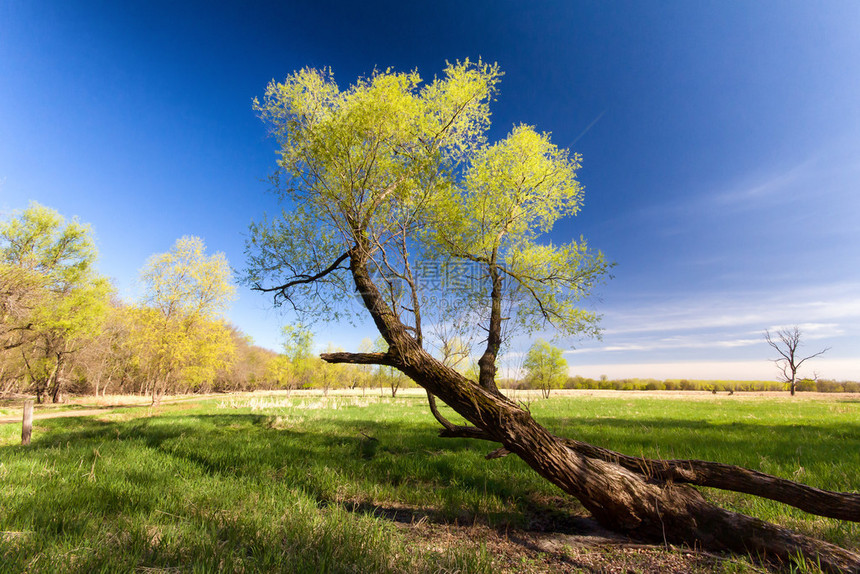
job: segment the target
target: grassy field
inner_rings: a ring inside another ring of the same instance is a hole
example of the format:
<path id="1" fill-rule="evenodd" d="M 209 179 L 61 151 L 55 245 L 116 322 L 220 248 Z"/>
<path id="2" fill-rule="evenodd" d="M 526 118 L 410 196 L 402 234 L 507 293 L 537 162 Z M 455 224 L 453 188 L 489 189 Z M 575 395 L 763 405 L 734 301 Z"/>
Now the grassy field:
<path id="1" fill-rule="evenodd" d="M 586 519 L 581 506 L 541 479 L 514 456 L 488 462 L 482 457 L 494 447 L 478 441 L 437 438 L 436 426 L 421 397 L 287 396 L 223 397 L 169 404 L 159 408 L 133 407 L 87 417 L 35 421 L 33 445 L 20 447 L 20 425 L 0 425 L 0 572 L 256 572 L 595 572 L 621 565 L 623 571 L 759 572 L 762 568 L 743 559 L 662 550 L 610 541 Z M 860 491 L 860 400 L 845 395 L 791 399 L 787 396 L 637 395 L 610 396 L 583 393 L 529 402 L 531 413 L 555 432 L 631 454 L 675 458 L 695 457 L 742 465 L 832 490 Z M 708 491 L 708 496 L 721 504 L 860 551 L 859 525 L 812 517 L 779 504 L 730 493 Z"/>

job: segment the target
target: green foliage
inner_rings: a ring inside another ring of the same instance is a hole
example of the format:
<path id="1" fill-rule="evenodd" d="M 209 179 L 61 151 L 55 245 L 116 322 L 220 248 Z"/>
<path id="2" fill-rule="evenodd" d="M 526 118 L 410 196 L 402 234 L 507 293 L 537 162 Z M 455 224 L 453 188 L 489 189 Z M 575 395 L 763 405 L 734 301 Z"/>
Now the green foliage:
<path id="1" fill-rule="evenodd" d="M 299 363 L 312 357 L 312 351 L 314 335 L 310 329 L 303 325 L 299 324 L 297 325 L 286 325 L 282 328 L 283 344 L 283 348 L 286 355 L 292 363 Z"/>
<path id="2" fill-rule="evenodd" d="M 231 269 L 223 252 L 207 256 L 204 241 L 198 237 L 186 236 L 177 240 L 169 252 L 151 256 L 141 271 L 141 280 L 145 288 L 144 302 L 167 317 L 216 318 L 223 314 L 234 297 L 236 289 L 231 280 Z"/>
<path id="3" fill-rule="evenodd" d="M 420 213 L 437 190 L 450 184 L 450 173 L 458 159 L 483 141 L 483 132 L 489 124 L 488 102 L 500 74 L 496 67 L 468 61 L 447 66 L 444 77 L 421 88 L 418 73 L 375 72 L 371 78 L 359 80 L 347 90 L 341 92 L 329 70 L 302 69 L 280 83 L 270 82 L 262 102 L 255 100 L 254 106 L 280 147 L 279 168 L 273 179 L 290 207 L 279 219 L 252 224 L 247 250 L 248 260 L 247 281 L 256 285 L 311 270 L 315 274 L 325 269 L 353 243 L 357 232 L 381 248 L 419 224 Z M 352 299 L 352 284 L 341 274 L 333 273 L 297 288 L 303 296 L 301 310 L 336 318 L 342 305 Z"/>
<path id="4" fill-rule="evenodd" d="M 67 222 L 55 210 L 34 203 L 18 216 L 0 224 L 0 264 L 10 275 L 15 269 L 19 283 L 29 283 L 29 287 L 38 291 L 21 322 L 26 322 L 30 329 L 41 334 L 51 333 L 69 340 L 93 335 L 99 327 L 105 313 L 111 288 L 107 280 L 96 273 L 94 265 L 97 255 L 90 228 L 76 221 Z"/>
<path id="5" fill-rule="evenodd" d="M 600 380 L 579 376 L 569 377 L 563 388 L 571 389 L 632 390 L 706 391 L 731 392 L 771 392 L 784 390 L 785 383 L 776 381 L 748 381 L 669 379 L 665 380 L 631 378 L 615 380 L 605 378 Z M 813 380 L 806 379 L 798 382 L 798 391 L 860 393 L 860 383 L 851 381 Z M 520 388 L 529 388 L 526 380 L 526 386 Z"/>
<path id="6" fill-rule="evenodd" d="M 0 224 L 0 244 L 2 248 L 3 262 L 34 273 L 43 278 L 45 287 L 54 292 L 62 292 L 73 288 L 90 277 L 96 256 L 96 251 L 89 226 L 84 225 L 75 220 L 68 222 L 56 211 L 34 202 L 19 215 Z"/>
<path id="7" fill-rule="evenodd" d="M 97 334 L 105 318 L 112 289 L 108 281 L 97 273 L 94 266 L 97 255 L 90 228 L 75 220 L 68 222 L 54 210 L 33 202 L 25 211 L 0 224 L 0 278 L 3 282 L 1 308 L 4 327 L 0 333 L 3 337 L 1 348 L 21 348 L 27 371 L 39 400 L 45 392 L 50 392 L 56 401 L 61 390 L 67 360 L 83 342 Z"/>
<path id="8" fill-rule="evenodd" d="M 300 324 L 295 325 L 286 325 L 282 328 L 283 348 L 285 355 L 291 366 L 290 381 L 290 387 L 301 388 L 309 384 L 313 375 L 314 370 L 318 365 L 319 361 L 313 356 L 312 351 L 314 335 L 309 328 Z"/>
<path id="9" fill-rule="evenodd" d="M 542 339 L 538 339 L 531 347 L 527 354 L 523 365 L 528 379 L 532 385 L 542 390 L 544 398 L 548 398 L 551 390 L 561 388 L 568 379 L 568 364 L 564 358 L 562 349 L 554 346 Z"/>
<path id="10" fill-rule="evenodd" d="M 90 227 L 75 220 L 68 221 L 53 210 L 35 203 L 0 224 L 0 395 L 10 391 L 34 392 L 40 401 L 47 394 L 58 400 L 61 393 L 144 393 L 159 389 L 176 391 L 239 390 L 271 387 L 266 377 L 266 364 L 275 353 L 258 347 L 221 317 L 234 293 L 229 265 L 222 254 L 207 256 L 202 240 L 190 237 L 180 239 L 171 252 L 150 257 L 143 274 L 147 293 L 142 305 L 131 306 L 113 298 L 111 284 L 95 270 L 96 251 Z"/>
<path id="11" fill-rule="evenodd" d="M 489 278 L 498 271 L 508 283 L 505 295 L 515 314 L 517 324 L 531 331 L 548 321 L 566 335 L 581 334 L 596 335 L 598 316 L 575 307 L 576 301 L 604 276 L 609 267 L 600 253 L 592 254 L 583 239 L 558 246 L 538 243 L 538 238 L 552 229 L 559 219 L 577 214 L 582 204 L 583 190 L 576 178 L 580 158 L 552 145 L 549 134 L 538 134 L 530 126 L 519 125 L 503 140 L 475 151 L 461 184 L 447 188 L 447 193 L 434 204 L 433 242 L 441 253 L 450 258 L 448 264 L 461 260 L 479 263 Z M 456 283 L 447 287 L 468 301 L 483 294 L 471 292 L 469 283 Z"/>
<path id="12" fill-rule="evenodd" d="M 229 329 L 235 350 L 233 363 L 219 370 L 211 389 L 205 385 L 199 388 L 203 391 L 214 390 L 223 392 L 278 388 L 280 384 L 278 380 L 270 377 L 269 364 L 280 357 L 276 352 L 255 345 L 251 337 L 241 332 L 238 328 L 231 326 Z"/>
<path id="13" fill-rule="evenodd" d="M 134 310 L 134 323 L 139 359 L 154 379 L 152 389 L 154 400 L 157 393 L 165 393 L 174 378 L 180 377 L 193 388 L 213 380 L 217 372 L 231 363 L 235 350 L 230 330 L 220 317 L 235 294 L 235 287 L 231 282 L 231 271 L 224 254 L 206 255 L 204 241 L 195 237 L 182 237 L 169 252 L 152 256 L 141 271 L 141 279 L 145 287 L 145 305 Z"/>
<path id="14" fill-rule="evenodd" d="M 404 374 L 390 366 L 378 365 L 375 369 L 375 381 L 381 387 L 389 387 L 392 397 L 396 397 L 398 390 L 404 385 L 406 378 Z M 383 353 L 388 351 L 389 347 L 386 341 L 381 337 L 377 337 L 373 343 L 373 351 Z"/>
<path id="15" fill-rule="evenodd" d="M 275 383 L 276 387 L 290 390 L 293 388 L 294 370 L 288 357 L 283 355 L 279 355 L 269 361 L 267 367 L 266 376 Z"/>
<path id="16" fill-rule="evenodd" d="M 550 322 L 565 334 L 597 334 L 597 316 L 575 306 L 606 274 L 609 267 L 600 253 L 592 253 L 583 239 L 557 245 L 538 241 L 561 218 L 577 214 L 584 194 L 576 176 L 580 158 L 553 145 L 548 134 L 520 124 L 503 140 L 489 145 L 490 105 L 502 74 L 496 65 L 467 61 L 448 64 L 442 76 L 424 85 L 417 72 L 378 71 L 341 91 L 329 70 L 304 69 L 268 86 L 263 99 L 253 105 L 279 146 L 278 170 L 272 178 L 285 206 L 280 215 L 253 223 L 246 249 L 245 281 L 257 289 L 275 293 L 275 303 L 287 302 L 310 317 L 336 321 L 356 300 L 346 252 L 364 260 L 387 304 L 422 342 L 434 334 L 422 332 L 422 324 L 454 325 L 461 340 L 476 340 L 481 329 L 489 330 L 488 348 L 494 357 L 499 350 L 498 332 L 521 328 L 531 330 Z M 456 272 L 463 265 L 472 266 L 471 278 Z M 454 279 L 437 284 L 436 275 Z M 442 350 L 444 339 L 434 345 Z"/>

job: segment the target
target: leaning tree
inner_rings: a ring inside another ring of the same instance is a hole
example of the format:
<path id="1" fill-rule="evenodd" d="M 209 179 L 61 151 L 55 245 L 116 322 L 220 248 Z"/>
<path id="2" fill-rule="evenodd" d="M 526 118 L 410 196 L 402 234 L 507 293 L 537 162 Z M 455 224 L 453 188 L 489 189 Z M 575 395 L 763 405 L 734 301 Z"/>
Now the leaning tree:
<path id="1" fill-rule="evenodd" d="M 387 345 L 386 352 L 326 353 L 321 357 L 328 362 L 384 365 L 400 370 L 427 391 L 430 410 L 442 426 L 440 436 L 474 438 L 498 444 L 488 458 L 514 453 L 550 482 L 576 498 L 604 525 L 638 538 L 747 553 L 787 561 L 800 553 L 830 571 L 860 572 L 860 554 L 712 504 L 694 486 L 715 487 L 774 499 L 821 516 L 860 522 L 860 494 L 825 491 L 731 465 L 695 460 L 655 460 L 628 456 L 550 433 L 519 405 L 503 396 L 496 387 L 497 358 L 512 328 L 533 329 L 549 325 L 566 335 L 596 333 L 598 316 L 581 308 L 581 301 L 607 273 L 609 265 L 581 239 L 560 245 L 541 240 L 560 218 L 576 214 L 582 205 L 582 189 L 575 177 L 580 160 L 528 126 L 517 126 L 501 141 L 488 143 L 489 110 L 501 73 L 497 66 L 466 61 L 448 65 L 443 76 L 424 85 L 417 73 L 378 72 L 341 91 L 328 70 L 302 69 L 280 83 L 272 82 L 255 108 L 279 145 L 278 168 L 271 178 L 284 206 L 281 213 L 252 224 L 246 248 L 246 279 L 255 289 L 273 294 L 276 304 L 288 304 L 304 315 L 340 320 L 357 310 L 368 314 Z M 439 325 L 454 326 L 457 338 L 470 341 L 469 330 L 482 332 L 477 373 L 470 379 L 436 359 L 446 342 L 438 339 Z M 457 426 L 439 414 L 437 397 L 472 424 Z"/>

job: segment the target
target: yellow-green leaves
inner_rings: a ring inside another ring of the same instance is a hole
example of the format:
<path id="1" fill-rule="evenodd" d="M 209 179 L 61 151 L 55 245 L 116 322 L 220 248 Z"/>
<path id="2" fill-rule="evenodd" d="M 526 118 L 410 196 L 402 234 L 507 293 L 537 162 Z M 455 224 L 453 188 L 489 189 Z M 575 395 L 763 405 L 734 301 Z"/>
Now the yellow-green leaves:
<path id="1" fill-rule="evenodd" d="M 576 178 L 580 157 L 552 144 L 549 135 L 524 125 L 515 126 L 502 141 L 487 143 L 491 104 L 502 74 L 497 65 L 467 61 L 448 64 L 441 76 L 423 84 L 417 72 L 378 71 L 342 90 L 329 70 L 302 69 L 280 82 L 272 82 L 255 108 L 278 142 L 280 158 L 273 180 L 285 203 L 282 215 L 252 225 L 247 248 L 246 280 L 257 289 L 276 293 L 276 302 L 287 301 L 310 316 L 337 320 L 340 304 L 356 302 L 350 265 L 358 261 L 369 270 L 382 299 L 421 343 L 424 325 L 449 322 L 455 312 L 492 332 L 489 353 L 496 355 L 500 330 L 514 324 L 533 329 L 549 321 L 568 334 L 596 331 L 596 316 L 577 309 L 576 303 L 608 269 L 601 256 L 588 251 L 583 241 L 554 246 L 539 240 L 562 218 L 575 215 L 582 206 L 583 190 Z M 460 265 L 471 265 L 468 278 L 455 271 Z"/>
<path id="2" fill-rule="evenodd" d="M 497 67 L 467 61 L 448 66 L 443 77 L 420 89 L 421 79 L 417 73 L 376 72 L 369 78 L 362 78 L 345 91 L 340 91 L 329 70 L 304 69 L 291 75 L 283 82 L 269 84 L 262 102 L 256 100 L 254 106 L 277 140 L 280 148 L 280 169 L 276 177 L 280 191 L 318 225 L 341 231 L 343 241 L 364 227 L 374 236 L 383 236 L 403 215 L 403 206 L 420 204 L 422 196 L 443 183 L 451 167 L 458 158 L 481 142 L 489 121 L 489 102 L 500 74 Z"/>
<path id="3" fill-rule="evenodd" d="M 34 202 L 18 216 L 0 224 L 0 254 L 4 263 L 38 275 L 45 281 L 44 287 L 55 292 L 63 292 L 87 281 L 93 277 L 96 252 L 90 227 L 75 220 L 67 222 L 58 212 Z"/>
<path id="4" fill-rule="evenodd" d="M 576 178 L 576 171 L 579 167 L 579 157 L 570 155 L 550 142 L 548 134 L 539 134 L 527 126 L 517 126 L 504 140 L 483 148 L 472 157 L 461 186 L 450 190 L 448 196 L 437 202 L 437 226 L 440 242 L 452 253 L 460 252 L 488 260 L 496 259 L 501 252 L 549 231 L 558 219 L 576 214 L 581 206 L 583 195 L 582 188 Z"/>
<path id="5" fill-rule="evenodd" d="M 541 389 L 545 398 L 549 396 L 551 388 L 561 388 L 569 375 L 567 362 L 564 358 L 562 349 L 554 346 L 542 339 L 538 339 L 528 351 L 524 364 L 526 375 L 533 386 Z"/>
<path id="6" fill-rule="evenodd" d="M 96 251 L 90 227 L 75 220 L 67 221 L 57 212 L 34 202 L 17 216 L 0 223 L 0 266 L 8 297 L 26 297 L 27 302 L 15 309 L 16 319 L 24 329 L 19 329 L 19 335 L 25 332 L 49 335 L 59 343 L 61 339 L 68 343 L 76 339 L 93 335 L 103 320 L 107 307 L 107 299 L 112 290 L 109 282 L 95 272 Z"/>
<path id="7" fill-rule="evenodd" d="M 453 185 L 454 174 L 464 159 L 484 141 L 484 133 L 489 125 L 489 107 L 500 73 L 497 66 L 466 61 L 448 65 L 443 76 L 423 86 L 417 72 L 378 71 L 341 91 L 329 70 L 302 69 L 280 82 L 270 83 L 262 100 L 253 105 L 278 142 L 280 159 L 273 180 L 286 205 L 282 215 L 254 223 L 245 249 L 248 259 L 247 282 L 260 289 L 264 283 L 278 285 L 297 278 L 288 291 L 275 288 L 277 302 L 288 300 L 310 315 L 338 318 L 342 303 L 351 303 L 355 287 L 344 272 L 348 265 L 328 267 L 355 244 L 361 244 L 368 256 L 375 258 L 374 271 L 393 276 L 404 275 L 410 242 L 427 226 L 434 211 L 433 204 Z"/>
<path id="8" fill-rule="evenodd" d="M 509 296 L 512 300 L 512 317 L 519 326 L 530 332 L 537 330 L 547 323 L 552 324 L 563 335 L 599 336 L 598 324 L 599 316 L 578 307 L 578 302 L 590 293 L 595 286 L 604 279 L 610 266 L 599 252 L 591 253 L 584 239 L 561 245 L 539 244 L 527 239 L 519 242 L 514 249 L 507 250 L 499 266 L 509 287 Z"/>
<path id="9" fill-rule="evenodd" d="M 539 134 L 529 126 L 519 125 L 506 138 L 475 153 L 460 185 L 451 188 L 434 203 L 434 224 L 428 238 L 440 253 L 450 261 L 470 261 L 482 268 L 487 281 L 495 273 L 504 278 L 504 298 L 516 325 L 532 331 L 549 322 L 566 335 L 597 333 L 597 316 L 578 309 L 575 303 L 605 275 L 608 267 L 601 254 L 589 252 L 584 241 L 567 243 L 559 246 L 539 242 L 540 236 L 551 230 L 558 219 L 577 214 L 583 202 L 583 190 L 576 178 L 580 158 L 552 144 L 548 134 Z M 474 301 L 473 293 L 460 295 L 465 300 Z"/>
<path id="10" fill-rule="evenodd" d="M 293 380 L 295 374 L 292 364 L 286 355 L 278 355 L 270 360 L 267 364 L 265 374 L 266 377 L 275 383 L 278 388 L 292 388 Z"/>
<path id="11" fill-rule="evenodd" d="M 229 365 L 233 358 L 235 347 L 230 331 L 222 319 L 222 315 L 235 293 L 228 262 L 223 254 L 206 255 L 204 242 L 198 237 L 182 237 L 169 252 L 152 256 L 140 274 L 146 290 L 145 304 L 134 311 L 140 361 L 150 373 L 162 392 L 172 377 L 181 376 L 186 382 L 197 383 L 211 381 L 217 371 Z"/>
<path id="12" fill-rule="evenodd" d="M 151 256 L 140 275 L 146 289 L 145 302 L 161 311 L 165 316 L 176 315 L 210 318 L 217 316 L 224 312 L 235 295 L 235 287 L 231 280 L 231 270 L 223 253 L 217 253 L 211 256 L 205 255 L 205 245 L 201 239 L 193 236 L 179 238 L 169 252 Z"/>
<path id="13" fill-rule="evenodd" d="M 74 220 L 68 222 L 57 212 L 34 202 L 20 214 L 0 224 L 0 313 L 4 326 L 1 332 L 0 348 L 20 348 L 39 400 L 51 384 L 55 399 L 59 393 L 66 356 L 76 351 L 81 341 L 95 336 L 104 321 L 112 288 L 108 281 L 95 271 L 96 251 L 89 227 Z"/>
<path id="14" fill-rule="evenodd" d="M 576 178 L 576 171 L 579 167 L 579 156 L 570 157 L 567 151 L 558 148 L 550 142 L 548 134 L 539 134 L 530 127 L 521 125 L 517 127 L 503 140 L 482 150 L 474 158 L 465 178 L 465 208 L 473 220 L 482 242 L 489 247 L 499 244 L 505 235 L 515 238 L 532 237 L 548 232 L 559 218 L 577 214 L 582 200 L 582 189 Z"/>

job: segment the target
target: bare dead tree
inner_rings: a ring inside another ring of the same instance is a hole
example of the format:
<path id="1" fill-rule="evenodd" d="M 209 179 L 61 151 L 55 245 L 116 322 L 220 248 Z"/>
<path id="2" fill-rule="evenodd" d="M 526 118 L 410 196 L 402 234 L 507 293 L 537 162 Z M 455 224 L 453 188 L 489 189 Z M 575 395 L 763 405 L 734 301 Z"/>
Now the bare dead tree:
<path id="1" fill-rule="evenodd" d="M 780 368 L 782 375 L 782 380 L 789 384 L 790 393 L 793 397 L 796 393 L 797 381 L 797 372 L 801 365 L 808 360 L 819 356 L 828 351 L 829 347 L 806 357 L 802 357 L 797 353 L 802 341 L 802 333 L 798 326 L 776 330 L 775 339 L 767 329 L 765 333 L 765 338 L 769 346 L 776 350 L 780 357 L 772 361 Z"/>

